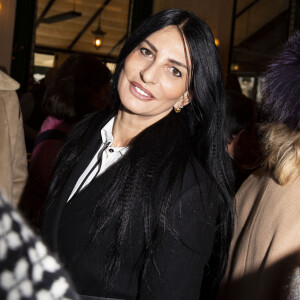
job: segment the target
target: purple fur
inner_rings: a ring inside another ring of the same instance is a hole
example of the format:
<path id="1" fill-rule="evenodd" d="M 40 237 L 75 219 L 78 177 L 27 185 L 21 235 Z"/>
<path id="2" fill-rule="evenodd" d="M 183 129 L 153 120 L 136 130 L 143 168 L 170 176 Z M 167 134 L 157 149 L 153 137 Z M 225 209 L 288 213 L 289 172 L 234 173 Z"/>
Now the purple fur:
<path id="1" fill-rule="evenodd" d="M 287 124 L 294 129 L 296 128 L 300 129 L 300 31 L 298 31 L 288 39 L 283 48 L 269 66 L 265 74 L 265 85 L 262 92 L 266 99 L 263 106 L 264 113 L 269 116 L 269 120 L 273 122 L 278 122 Z"/>

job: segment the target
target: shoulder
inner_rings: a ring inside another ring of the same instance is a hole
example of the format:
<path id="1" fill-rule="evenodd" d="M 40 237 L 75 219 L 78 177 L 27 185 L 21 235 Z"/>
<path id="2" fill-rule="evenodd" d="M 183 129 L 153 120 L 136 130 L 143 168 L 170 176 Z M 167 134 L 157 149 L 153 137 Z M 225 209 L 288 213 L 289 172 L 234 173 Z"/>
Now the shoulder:
<path id="1" fill-rule="evenodd" d="M 300 211 L 300 178 L 284 186 L 277 184 L 270 176 L 255 173 L 247 179 L 238 192 L 236 196 L 236 235 L 244 235 L 245 241 L 250 240 L 249 245 L 255 243 L 262 247 L 272 245 L 272 251 L 277 258 L 295 250 L 299 251 L 300 247 L 299 239 L 300 235 L 299 231 L 300 221 L 299 217 Z"/>
<path id="2" fill-rule="evenodd" d="M 67 123 L 66 121 L 60 120 L 52 116 L 48 116 L 43 122 L 40 129 L 40 133 L 44 132 L 45 131 L 55 129 L 60 130 L 64 132 L 68 132 L 69 131 L 71 127 L 71 123 Z"/>
<path id="3" fill-rule="evenodd" d="M 173 218 L 175 226 L 179 229 L 179 233 L 182 240 L 190 249 L 193 249 L 202 255 L 207 256 L 212 246 L 215 232 L 216 221 L 218 213 L 218 193 L 217 188 L 202 164 L 193 154 L 187 160 L 181 184 L 179 184 L 178 193 L 175 198 L 172 209 L 170 214 Z"/>
<path id="4" fill-rule="evenodd" d="M 20 109 L 18 97 L 15 91 L 20 87 L 19 83 L 6 74 L 0 70 L 0 101 L 4 104 L 1 104 L 5 106 L 6 115 L 16 115 L 18 119 L 20 115 Z"/>
<path id="5" fill-rule="evenodd" d="M 18 97 L 15 91 L 9 90 L 1 90 L 0 88 L 0 112 L 1 118 L 0 122 L 7 122 L 10 128 L 18 128 L 21 123 L 22 119 L 22 116 L 19 103 Z"/>
<path id="6" fill-rule="evenodd" d="M 186 162 L 183 176 L 182 185 L 184 189 L 187 188 L 194 186 L 199 186 L 206 187 L 206 188 L 214 186 L 213 182 L 207 171 L 203 165 L 200 161 L 192 152 Z"/>
<path id="7" fill-rule="evenodd" d="M 212 191 L 215 195 L 217 188 L 214 182 L 210 176 L 208 172 L 202 163 L 192 151 L 185 151 L 183 156 L 180 157 L 183 159 L 178 159 L 178 158 L 167 160 L 164 165 L 164 169 L 159 174 L 155 180 L 155 186 L 157 191 L 164 190 L 166 186 L 171 182 L 173 186 L 173 190 L 176 198 L 177 198 L 189 191 L 199 195 L 197 199 L 201 197 L 199 194 L 201 189 L 201 196 L 208 196 L 207 194 Z"/>
<path id="8" fill-rule="evenodd" d="M 106 113 L 101 112 L 96 112 L 86 116 L 73 127 L 68 134 L 61 150 L 57 158 L 55 166 L 56 171 L 58 172 L 58 169 L 63 169 L 69 173 L 72 168 L 78 161 L 81 156 L 90 145 L 92 141 L 99 141 L 101 138 L 100 130 L 106 123 L 108 118 Z"/>
<path id="9" fill-rule="evenodd" d="M 183 174 L 182 180 L 177 189 L 177 197 L 178 204 L 174 206 L 180 207 L 188 219 L 194 217 L 199 218 L 198 222 L 203 222 L 203 220 L 208 223 L 214 224 L 218 209 L 218 196 L 219 196 L 216 184 L 213 181 L 205 168 L 195 155 L 191 154 L 186 163 Z"/>
<path id="10" fill-rule="evenodd" d="M 15 91 L 9 90 L 1 90 L 0 88 L 0 100 L 2 108 L 2 111 L 6 113 L 8 115 L 16 116 L 19 119 L 21 115 L 20 112 L 20 106 L 19 102 L 18 97 Z"/>
<path id="11" fill-rule="evenodd" d="M 20 85 L 19 84 L 19 83 L 9 76 L 0 70 L 0 91 L 14 91 L 18 89 Z"/>
<path id="12" fill-rule="evenodd" d="M 179 186 L 179 197 L 185 197 L 185 201 L 189 201 L 191 207 L 198 207 L 199 210 L 205 212 L 209 215 L 215 215 L 218 207 L 218 199 L 219 195 L 217 187 L 215 183 L 212 179 L 208 172 L 199 159 L 192 153 L 191 153 L 185 164 L 184 170 L 181 183 Z M 187 194 L 190 197 L 186 197 Z"/>
<path id="13" fill-rule="evenodd" d="M 283 186 L 278 184 L 273 178 L 259 171 L 258 171 L 249 176 L 249 177 L 243 184 L 236 194 L 236 203 L 237 207 L 254 206 L 262 205 L 264 208 L 268 208 L 269 212 L 273 212 L 277 210 L 283 213 L 283 211 L 289 210 L 291 206 L 300 208 L 300 177 L 293 181 Z"/>
<path id="14" fill-rule="evenodd" d="M 112 116 L 111 112 L 106 111 L 102 111 L 104 112 L 95 112 L 87 115 L 82 118 L 72 129 L 70 133 L 72 137 L 72 133 L 76 138 L 76 132 L 80 132 L 84 135 L 89 134 L 93 134 L 97 132 L 107 123 Z"/>
<path id="15" fill-rule="evenodd" d="M 79 153 L 77 152 L 82 152 L 89 142 L 97 136 L 101 137 L 100 130 L 104 126 L 111 116 L 108 112 L 96 112 L 87 115 L 82 118 L 79 122 L 72 127 L 67 136 L 63 147 L 61 153 L 66 156 L 74 152 Z"/>

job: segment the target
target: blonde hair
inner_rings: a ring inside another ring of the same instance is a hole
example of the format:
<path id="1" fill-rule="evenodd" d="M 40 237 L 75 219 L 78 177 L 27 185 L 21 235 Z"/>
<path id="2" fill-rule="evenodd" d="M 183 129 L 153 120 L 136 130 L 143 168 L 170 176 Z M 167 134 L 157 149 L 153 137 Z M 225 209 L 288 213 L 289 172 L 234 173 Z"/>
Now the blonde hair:
<path id="1" fill-rule="evenodd" d="M 281 185 L 284 185 L 300 176 L 300 130 L 293 130 L 285 124 L 277 124 L 272 123 L 260 125 L 259 131 L 262 135 L 262 149 L 265 156 L 262 166 L 265 171 L 272 175 L 277 182 Z"/>

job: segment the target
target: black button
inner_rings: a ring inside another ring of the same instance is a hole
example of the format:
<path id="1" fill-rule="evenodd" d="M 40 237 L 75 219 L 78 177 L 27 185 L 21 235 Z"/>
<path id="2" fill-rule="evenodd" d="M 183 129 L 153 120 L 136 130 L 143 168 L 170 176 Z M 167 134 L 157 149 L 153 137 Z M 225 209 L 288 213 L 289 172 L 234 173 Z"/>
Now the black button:
<path id="1" fill-rule="evenodd" d="M 115 151 L 111 148 L 110 147 L 109 152 L 113 153 Z"/>

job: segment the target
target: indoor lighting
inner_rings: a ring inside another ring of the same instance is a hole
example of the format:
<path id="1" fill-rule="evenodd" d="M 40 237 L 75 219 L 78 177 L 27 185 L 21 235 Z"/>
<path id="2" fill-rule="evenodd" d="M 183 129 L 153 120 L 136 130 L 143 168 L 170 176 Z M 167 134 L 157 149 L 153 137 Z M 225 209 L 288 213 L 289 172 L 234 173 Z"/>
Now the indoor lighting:
<path id="1" fill-rule="evenodd" d="M 100 16 L 99 14 L 99 19 L 97 28 L 95 30 L 91 31 L 94 35 L 94 45 L 97 50 L 102 46 L 103 42 L 104 34 L 105 36 L 106 32 L 104 32 L 101 30 L 100 21 Z"/>
<path id="2" fill-rule="evenodd" d="M 238 64 L 234 64 L 233 66 L 233 70 L 236 71 L 240 70 L 239 69 L 239 65 Z"/>
<path id="3" fill-rule="evenodd" d="M 214 41 L 216 46 L 219 47 L 220 43 L 219 39 L 217 38 L 215 38 Z"/>

